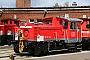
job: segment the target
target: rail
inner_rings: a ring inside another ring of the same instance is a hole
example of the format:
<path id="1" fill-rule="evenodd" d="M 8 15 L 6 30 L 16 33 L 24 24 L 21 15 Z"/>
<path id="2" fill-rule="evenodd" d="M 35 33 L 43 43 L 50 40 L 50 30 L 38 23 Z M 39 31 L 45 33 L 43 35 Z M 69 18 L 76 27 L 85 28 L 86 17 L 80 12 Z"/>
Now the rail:
<path id="1" fill-rule="evenodd" d="M 15 60 L 15 57 L 17 57 L 13 54 L 9 55 L 11 56 L 0 56 L 0 58 L 5 58 L 9 57 L 10 60 Z"/>

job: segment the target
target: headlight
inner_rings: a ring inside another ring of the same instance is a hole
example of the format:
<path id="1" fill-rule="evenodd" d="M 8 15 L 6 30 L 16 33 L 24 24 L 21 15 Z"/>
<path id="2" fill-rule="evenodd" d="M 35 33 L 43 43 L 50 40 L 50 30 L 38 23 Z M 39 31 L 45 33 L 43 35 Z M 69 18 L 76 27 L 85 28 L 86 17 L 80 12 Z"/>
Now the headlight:
<path id="1" fill-rule="evenodd" d="M 7 32 L 7 35 L 11 35 L 11 31 L 9 29 Z"/>

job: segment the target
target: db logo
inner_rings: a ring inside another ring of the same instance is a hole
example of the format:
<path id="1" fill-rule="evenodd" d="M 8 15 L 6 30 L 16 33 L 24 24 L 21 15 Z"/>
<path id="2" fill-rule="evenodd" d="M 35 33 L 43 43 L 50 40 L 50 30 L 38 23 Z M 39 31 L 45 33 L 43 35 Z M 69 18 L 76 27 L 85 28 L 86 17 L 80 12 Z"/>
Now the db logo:
<path id="1" fill-rule="evenodd" d="M 75 32 L 71 32 L 71 37 L 74 37 L 75 36 Z"/>

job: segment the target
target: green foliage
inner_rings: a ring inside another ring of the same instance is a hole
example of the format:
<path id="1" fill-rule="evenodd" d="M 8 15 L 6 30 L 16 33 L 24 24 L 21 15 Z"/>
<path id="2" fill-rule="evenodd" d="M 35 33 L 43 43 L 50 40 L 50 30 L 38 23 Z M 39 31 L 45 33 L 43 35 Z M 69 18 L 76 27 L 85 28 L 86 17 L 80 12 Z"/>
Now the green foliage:
<path id="1" fill-rule="evenodd" d="M 65 7 L 69 7 L 69 2 L 66 2 L 62 5 Z"/>
<path id="2" fill-rule="evenodd" d="M 57 3 L 52 7 L 59 7 L 59 4 Z"/>
<path id="3" fill-rule="evenodd" d="M 0 6 L 1 9 L 3 7 L 1 6 Z"/>
<path id="4" fill-rule="evenodd" d="M 60 3 L 60 6 L 57 2 L 53 7 L 69 7 L 69 2 L 68 1 L 66 2 L 62 5 Z"/>

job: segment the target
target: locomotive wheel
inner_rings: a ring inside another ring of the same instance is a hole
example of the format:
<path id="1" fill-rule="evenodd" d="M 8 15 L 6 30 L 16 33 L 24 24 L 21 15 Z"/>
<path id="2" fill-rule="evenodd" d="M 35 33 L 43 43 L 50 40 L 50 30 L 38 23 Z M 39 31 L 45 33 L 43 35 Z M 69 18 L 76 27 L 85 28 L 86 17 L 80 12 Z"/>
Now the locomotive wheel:
<path id="1" fill-rule="evenodd" d="M 0 37 L 0 45 L 2 46 L 6 45 L 6 41 L 4 40 L 6 40 L 4 35 L 3 35 L 1 36 Z"/>
<path id="2" fill-rule="evenodd" d="M 19 53 L 19 44 L 17 43 L 14 44 L 14 49 L 15 53 Z"/>
<path id="3" fill-rule="evenodd" d="M 83 39 L 82 44 L 82 50 L 88 50 L 89 46 L 88 40 Z"/>
<path id="4" fill-rule="evenodd" d="M 88 41 L 89 45 L 88 50 L 90 50 L 90 40 L 89 43 Z"/>
<path id="5" fill-rule="evenodd" d="M 33 47 L 29 47 L 28 52 L 32 55 L 33 55 L 34 51 Z"/>
<path id="6" fill-rule="evenodd" d="M 41 50 L 36 46 L 37 47 L 30 46 L 28 50 L 29 53 L 34 56 L 39 56 L 41 54 Z"/>
<path id="7" fill-rule="evenodd" d="M 0 46 L 3 46 L 4 45 L 4 41 L 2 40 L 0 40 Z"/>
<path id="8" fill-rule="evenodd" d="M 39 56 L 41 53 L 41 51 L 40 46 L 39 48 L 38 46 L 34 48 L 34 52 L 35 50 L 34 54 L 35 56 Z"/>

